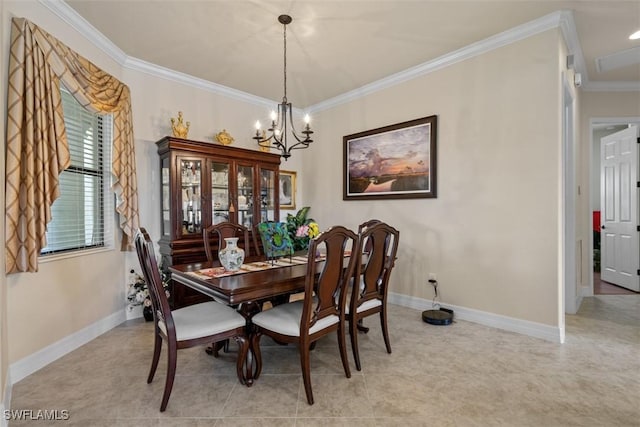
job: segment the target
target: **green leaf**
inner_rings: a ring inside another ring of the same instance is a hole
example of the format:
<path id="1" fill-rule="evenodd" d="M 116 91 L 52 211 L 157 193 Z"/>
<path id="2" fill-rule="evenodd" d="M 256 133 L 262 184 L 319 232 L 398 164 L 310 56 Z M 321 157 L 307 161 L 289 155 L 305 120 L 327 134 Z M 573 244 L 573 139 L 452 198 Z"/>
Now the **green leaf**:
<path id="1" fill-rule="evenodd" d="M 306 206 L 299 210 L 297 214 L 296 213 L 296 218 L 298 222 L 299 226 L 305 224 L 306 219 L 308 211 L 310 210 L 310 206 Z"/>

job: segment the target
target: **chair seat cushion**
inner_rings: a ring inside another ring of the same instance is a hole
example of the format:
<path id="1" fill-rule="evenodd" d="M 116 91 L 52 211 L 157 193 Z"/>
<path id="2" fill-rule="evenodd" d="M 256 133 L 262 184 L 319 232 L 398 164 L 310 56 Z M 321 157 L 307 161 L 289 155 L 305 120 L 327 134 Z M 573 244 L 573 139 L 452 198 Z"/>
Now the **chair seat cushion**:
<path id="1" fill-rule="evenodd" d="M 382 305 L 382 301 L 378 299 L 372 299 L 364 302 L 357 308 L 357 312 L 359 313 L 370 309 Z M 350 312 L 350 307 L 352 294 L 350 289 L 348 295 L 348 300 L 346 306 L 345 313 L 348 315 Z M 359 288 L 361 292 L 365 288 L 364 280 L 361 276 L 360 278 L 360 284 Z M 354 286 L 353 285 L 353 277 L 350 281 L 350 287 Z"/>
<path id="2" fill-rule="evenodd" d="M 372 299 L 366 301 L 356 308 L 358 313 L 368 310 L 372 308 L 377 307 L 382 305 L 382 301 L 378 299 Z M 348 303 L 346 309 L 346 314 L 350 314 L 350 306 Z"/>
<path id="3" fill-rule="evenodd" d="M 252 319 L 253 324 L 265 329 L 287 336 L 300 336 L 300 325 L 304 301 L 300 300 L 294 302 L 276 306 L 255 315 Z M 331 315 L 317 321 L 310 329 L 308 333 L 313 334 L 339 322 L 339 317 L 336 315 Z"/>
<path id="4" fill-rule="evenodd" d="M 176 337 L 178 341 L 193 339 L 213 335 L 234 329 L 245 326 L 246 322 L 245 318 L 234 309 L 225 305 L 212 301 L 186 307 L 172 311 L 173 318 L 176 330 Z M 166 334 L 166 324 L 162 321 L 158 321 L 159 328 Z"/>

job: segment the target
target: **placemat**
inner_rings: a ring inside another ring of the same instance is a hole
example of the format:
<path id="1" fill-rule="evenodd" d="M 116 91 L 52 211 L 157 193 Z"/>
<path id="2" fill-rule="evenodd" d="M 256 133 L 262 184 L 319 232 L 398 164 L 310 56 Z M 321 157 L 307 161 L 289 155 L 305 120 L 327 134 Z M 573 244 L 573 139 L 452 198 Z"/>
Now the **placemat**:
<path id="1" fill-rule="evenodd" d="M 238 271 L 227 271 L 223 267 L 207 268 L 187 273 L 196 277 L 205 279 L 212 278 L 217 278 L 234 275 L 277 268 L 286 267 L 294 265 L 307 264 L 307 256 L 295 256 L 293 258 L 285 257 L 272 261 L 260 261 L 243 264 Z M 324 260 L 324 255 L 315 259 L 318 261 Z"/>

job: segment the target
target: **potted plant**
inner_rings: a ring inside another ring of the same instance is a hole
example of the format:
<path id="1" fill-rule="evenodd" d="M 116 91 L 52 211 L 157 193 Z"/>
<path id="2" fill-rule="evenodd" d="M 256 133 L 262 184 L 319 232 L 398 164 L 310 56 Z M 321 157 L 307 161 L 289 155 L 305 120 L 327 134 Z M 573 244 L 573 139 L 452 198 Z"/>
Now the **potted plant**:
<path id="1" fill-rule="evenodd" d="M 135 307 L 140 305 L 144 306 L 142 312 L 146 321 L 153 321 L 153 312 L 152 305 L 147 284 L 144 278 L 132 269 L 131 268 L 129 276 L 129 282 L 127 294 L 128 307 L 130 311 Z M 160 271 L 163 286 L 168 299 L 170 295 L 168 289 L 169 282 L 167 273 Z"/>
<path id="2" fill-rule="evenodd" d="M 310 207 L 302 207 L 295 215 L 288 214 L 286 219 L 287 231 L 292 242 L 294 251 L 303 250 L 307 250 L 309 245 L 310 239 L 315 238 L 319 233 L 319 227 L 314 219 L 307 217 Z"/>

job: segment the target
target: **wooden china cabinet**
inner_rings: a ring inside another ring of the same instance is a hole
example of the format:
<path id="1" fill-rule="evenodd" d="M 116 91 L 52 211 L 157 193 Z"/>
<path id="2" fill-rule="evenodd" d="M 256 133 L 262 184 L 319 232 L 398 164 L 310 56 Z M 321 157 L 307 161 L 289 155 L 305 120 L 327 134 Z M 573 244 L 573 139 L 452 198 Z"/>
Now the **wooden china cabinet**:
<path id="1" fill-rule="evenodd" d="M 166 137 L 156 142 L 160 159 L 161 195 L 161 235 L 159 245 L 163 268 L 177 264 L 207 261 L 203 243 L 202 230 L 212 224 L 228 221 L 246 226 L 252 232 L 254 224 L 264 221 L 279 221 L 279 202 L 278 187 L 280 156 L 275 154 L 171 137 Z M 184 307 L 208 299 L 201 294 L 181 284 L 171 281 L 171 295 L 174 308 Z M 212 248 L 217 254 L 218 242 L 212 242 Z M 247 243 L 242 246 L 247 250 L 252 245 Z"/>

